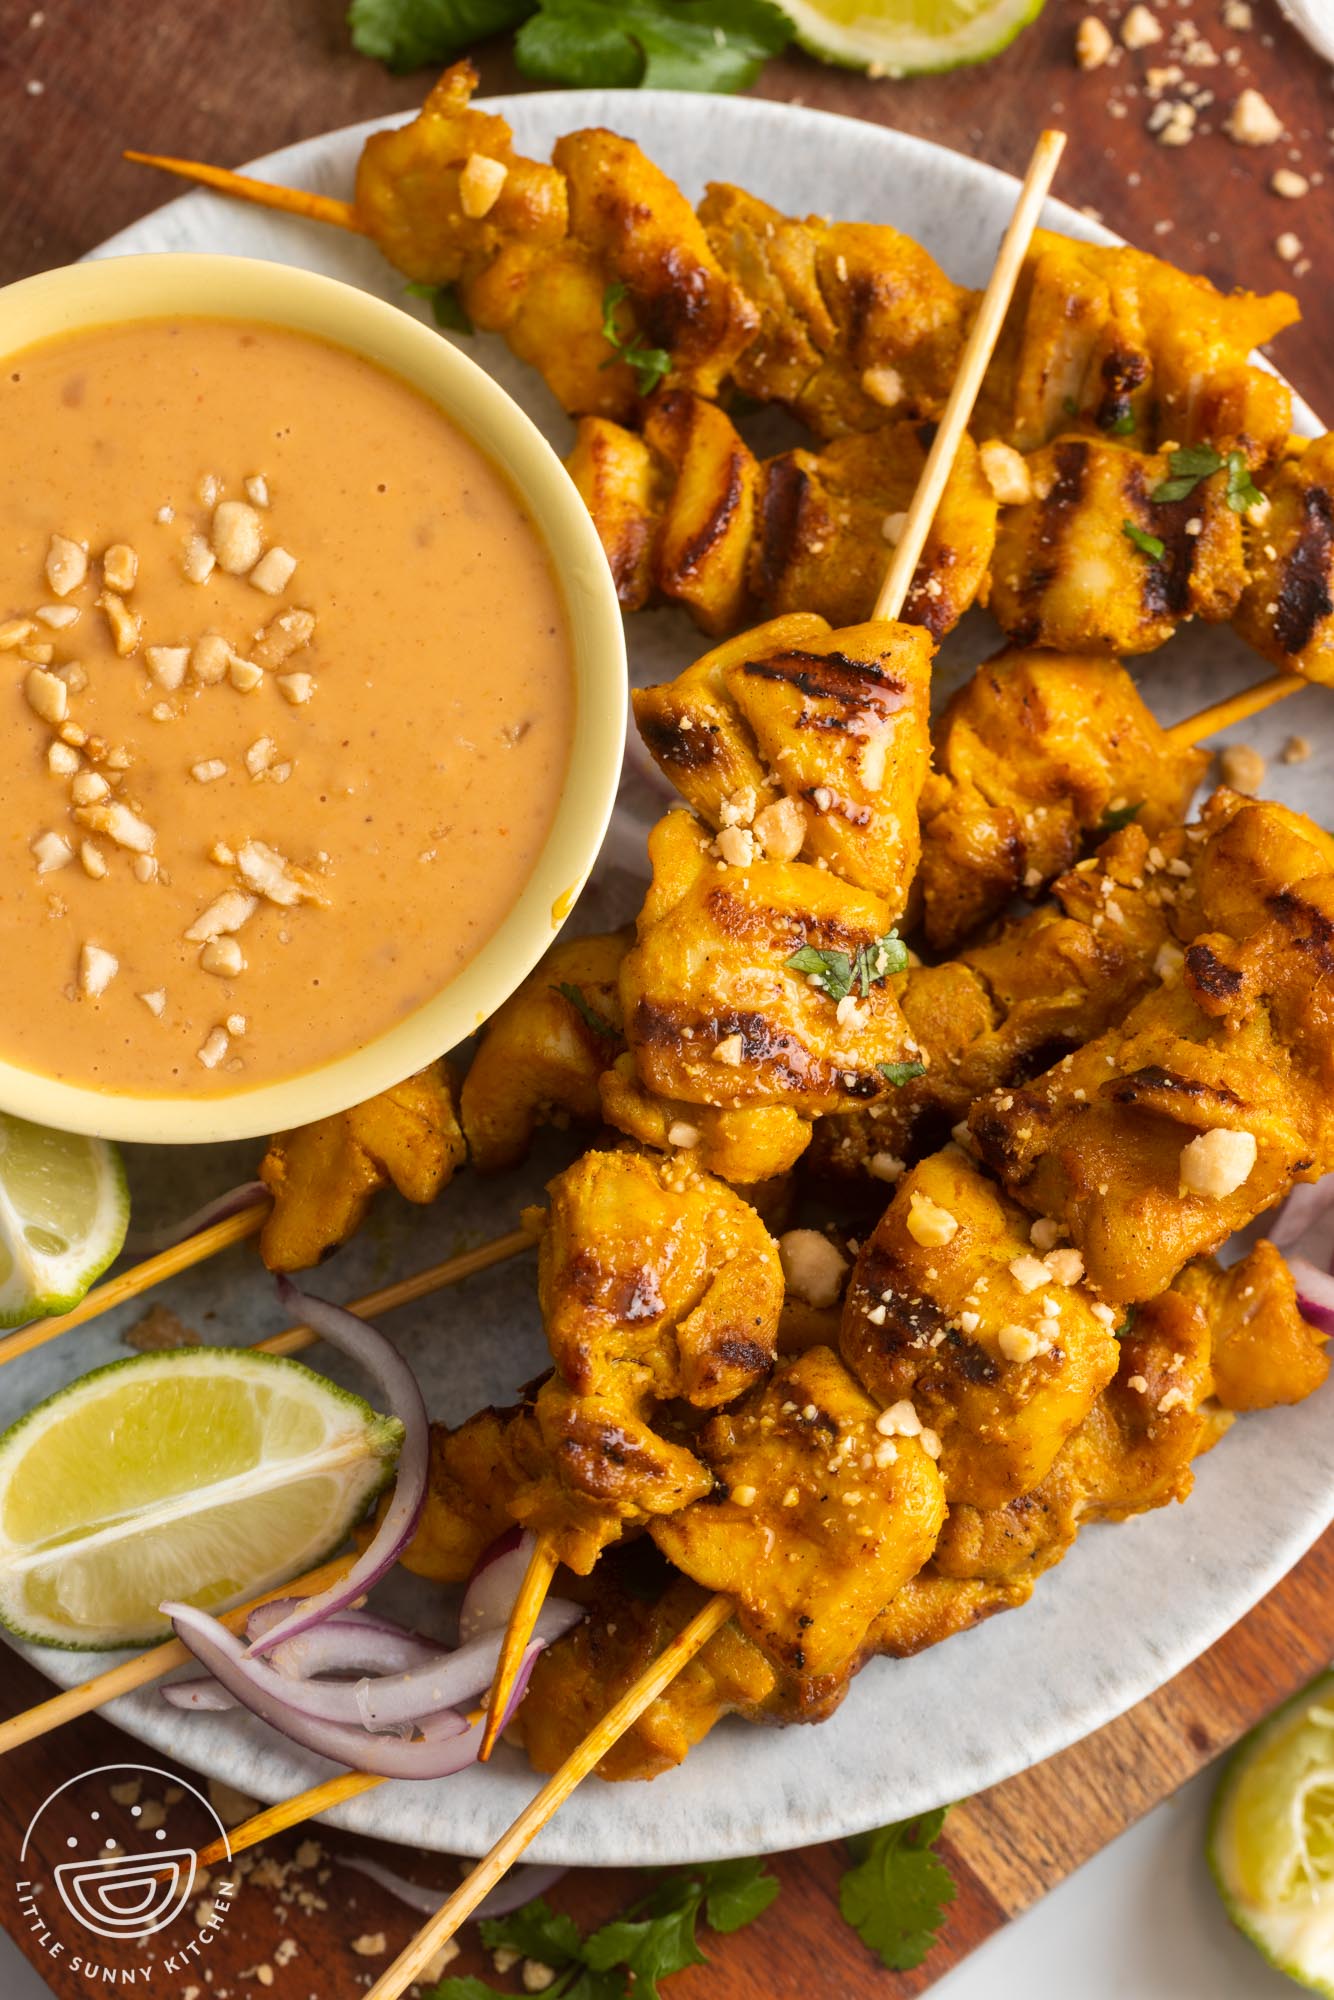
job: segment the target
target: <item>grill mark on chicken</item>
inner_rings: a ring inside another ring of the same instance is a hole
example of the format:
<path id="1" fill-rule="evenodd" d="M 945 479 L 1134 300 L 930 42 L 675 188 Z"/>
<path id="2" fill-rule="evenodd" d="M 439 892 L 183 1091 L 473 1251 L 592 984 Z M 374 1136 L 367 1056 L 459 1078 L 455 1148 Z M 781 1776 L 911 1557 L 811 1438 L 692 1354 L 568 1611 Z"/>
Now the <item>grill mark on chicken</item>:
<path id="1" fill-rule="evenodd" d="M 656 760 L 684 771 L 700 771 L 716 762 L 720 730 L 717 724 L 701 725 L 697 723 L 689 730 L 684 729 L 672 718 L 662 718 L 650 712 L 636 719 L 641 737 Z"/>
<path id="2" fill-rule="evenodd" d="M 758 532 L 754 555 L 758 596 L 765 601 L 774 598 L 791 562 L 802 552 L 802 519 L 810 483 L 809 476 L 796 465 L 791 454 L 772 459 L 766 464 L 758 517 Z"/>
<path id="3" fill-rule="evenodd" d="M 1049 586 L 1060 573 L 1062 544 L 1069 521 L 1082 501 L 1090 447 L 1076 439 L 1060 442 L 1052 450 L 1056 476 L 1046 496 L 1040 502 L 1031 545 L 1029 569 L 1021 590 L 1021 601 L 1027 609 L 1009 635 L 1012 644 L 1034 643 L 1041 629 L 1041 601 Z"/>
<path id="4" fill-rule="evenodd" d="M 1190 608 L 1190 583 L 1201 536 L 1187 533 L 1187 522 L 1199 518 L 1201 501 L 1193 494 L 1180 501 L 1154 502 L 1146 481 L 1143 464 L 1128 458 L 1124 485 L 1129 519 L 1147 521 L 1148 529 L 1164 544 L 1162 557 L 1145 560 L 1140 595 L 1149 618 L 1182 618 Z"/>
<path id="5" fill-rule="evenodd" d="M 1000 1375 L 1000 1367 L 979 1343 L 966 1336 L 957 1329 L 948 1329 L 942 1349 L 947 1350 L 950 1366 L 972 1384 L 990 1384 L 998 1380 Z"/>
<path id="6" fill-rule="evenodd" d="M 714 1379 L 723 1372 L 724 1365 L 753 1375 L 758 1378 L 764 1376 L 771 1366 L 772 1354 L 767 1347 L 739 1336 L 728 1335 L 719 1339 L 709 1348 L 709 1378 Z"/>
<path id="7" fill-rule="evenodd" d="M 1309 645 L 1318 624 L 1334 610 L 1328 581 L 1331 549 L 1334 539 L 1334 510 L 1328 490 L 1314 485 L 1304 488 L 1301 498 L 1303 518 L 1298 537 L 1282 566 L 1273 619 L 1273 631 L 1285 654 L 1297 656 Z"/>
<path id="8" fill-rule="evenodd" d="M 1223 1001 L 1233 998 L 1240 992 L 1243 982 L 1242 973 L 1224 963 L 1207 943 L 1197 942 L 1187 948 L 1185 956 L 1187 974 L 1193 986 L 1204 996 L 1212 1000 Z"/>
<path id="9" fill-rule="evenodd" d="M 851 711 L 875 710 L 882 718 L 892 715 L 904 706 L 908 692 L 905 682 L 872 662 L 855 660 L 839 652 L 817 653 L 794 651 L 747 663 L 741 668 L 744 676 L 788 684 L 808 698 L 836 702 Z M 826 727 L 845 727 L 841 722 L 827 722 Z"/>
<path id="10" fill-rule="evenodd" d="M 1095 412 L 1095 421 L 1100 429 L 1113 433 L 1129 418 L 1133 417 L 1132 393 L 1144 383 L 1150 371 L 1147 356 L 1137 351 L 1123 349 L 1110 352 L 1102 362 L 1103 393 Z"/>
<path id="11" fill-rule="evenodd" d="M 1314 908 L 1296 892 L 1287 889 L 1270 898 L 1270 908 L 1293 936 L 1294 947 L 1313 960 L 1320 975 L 1334 973 L 1334 924 L 1319 910 Z M 1298 926 L 1305 926 L 1303 933 Z"/>
<path id="12" fill-rule="evenodd" d="M 1139 1104 L 1161 1097 L 1185 1098 L 1198 1105 L 1210 1104 L 1239 1110 L 1244 1102 L 1236 1093 L 1224 1086 L 1211 1085 L 1201 1080 L 1183 1077 L 1159 1065 L 1147 1065 L 1121 1078 L 1108 1087 L 1107 1094 L 1114 1103 Z"/>
<path id="13" fill-rule="evenodd" d="M 734 451 L 728 455 L 724 488 L 720 500 L 698 532 L 685 547 L 674 567 L 675 577 L 680 578 L 694 575 L 712 550 L 724 539 L 744 499 L 743 459 L 740 453 Z"/>

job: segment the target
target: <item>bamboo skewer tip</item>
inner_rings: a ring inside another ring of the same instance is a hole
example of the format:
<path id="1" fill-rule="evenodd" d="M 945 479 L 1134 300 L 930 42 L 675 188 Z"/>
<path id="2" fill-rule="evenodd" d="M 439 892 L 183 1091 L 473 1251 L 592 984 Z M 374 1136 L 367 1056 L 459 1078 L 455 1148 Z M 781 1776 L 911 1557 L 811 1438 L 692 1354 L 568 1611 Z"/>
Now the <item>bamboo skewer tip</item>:
<path id="1" fill-rule="evenodd" d="M 541 1536 L 535 1544 L 519 1591 L 510 1612 L 487 1705 L 486 1721 L 478 1761 L 487 1762 L 492 1753 L 522 1665 L 524 1654 L 558 1566 L 557 1558 L 549 1542 Z"/>

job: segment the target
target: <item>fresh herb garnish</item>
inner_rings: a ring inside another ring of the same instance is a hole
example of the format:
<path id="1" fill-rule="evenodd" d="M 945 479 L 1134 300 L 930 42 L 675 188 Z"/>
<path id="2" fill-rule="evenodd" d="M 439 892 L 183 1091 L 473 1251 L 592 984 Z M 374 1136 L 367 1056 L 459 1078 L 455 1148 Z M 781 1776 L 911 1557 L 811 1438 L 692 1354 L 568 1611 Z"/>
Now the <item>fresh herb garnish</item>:
<path id="1" fill-rule="evenodd" d="M 904 1971 L 918 1967 L 937 1938 L 947 1906 L 954 1900 L 957 1890 L 946 1866 L 932 1850 L 945 1820 L 947 1807 L 916 1818 L 893 1824 L 846 1842 L 856 1864 L 841 1878 L 839 1893 L 840 1912 L 889 1970 Z"/>
<path id="2" fill-rule="evenodd" d="M 359 51 L 401 71 L 450 60 L 486 37 L 518 28 L 514 49 L 519 69 L 534 81 L 577 87 L 651 87 L 698 91 L 737 91 L 752 83 L 766 60 L 788 46 L 794 30 L 786 15 L 770 0 L 351 0 L 348 17 L 353 44 Z"/>
<path id="3" fill-rule="evenodd" d="M 1207 442 L 1178 447 L 1168 458 L 1170 476 L 1153 489 L 1150 498 L 1156 505 L 1174 502 L 1188 497 L 1202 481 L 1225 467 L 1227 474 L 1225 501 L 1232 511 L 1243 514 L 1262 501 L 1263 496 L 1252 480 L 1246 454 L 1238 447 L 1223 456 Z"/>
<path id="4" fill-rule="evenodd" d="M 1227 472 L 1226 503 L 1232 511 L 1241 514 L 1262 503 L 1264 496 L 1252 480 L 1248 463 L 1244 452 L 1235 448 L 1227 457 Z"/>
<path id="5" fill-rule="evenodd" d="M 1118 807 L 1109 808 L 1096 828 L 1096 837 L 1103 838 L 1121 830 L 1134 821 L 1145 801 L 1141 800 Z"/>
<path id="6" fill-rule="evenodd" d="M 902 1062 L 883 1062 L 876 1065 L 880 1073 L 896 1088 L 902 1088 L 908 1083 L 926 1073 L 926 1065 L 920 1061 L 906 1061 Z"/>
<path id="7" fill-rule="evenodd" d="M 620 1032 L 615 1025 L 593 1008 L 579 987 L 568 983 L 561 983 L 552 986 L 551 990 L 556 991 L 573 1007 L 587 1026 L 598 1035 L 615 1040 L 621 1040 Z"/>
<path id="8" fill-rule="evenodd" d="M 840 949 L 826 949 L 807 944 L 802 946 L 785 961 L 786 967 L 802 974 L 815 986 L 838 1003 L 856 988 L 864 999 L 873 985 L 880 985 L 886 978 L 904 970 L 908 963 L 907 950 L 893 928 L 888 933 L 868 945 L 861 946 L 851 955 Z"/>
<path id="9" fill-rule="evenodd" d="M 619 283 L 608 286 L 604 292 L 602 334 L 615 351 L 600 365 L 604 370 L 619 360 L 624 361 L 634 373 L 637 391 L 641 397 L 650 395 L 672 368 L 671 355 L 665 349 L 644 347 L 637 331 L 627 343 L 622 338 L 615 320 L 616 309 L 627 294 L 628 286 Z"/>
<path id="10" fill-rule="evenodd" d="M 1133 410 L 1129 409 L 1117 415 L 1107 428 L 1110 435 L 1122 436 L 1132 434 L 1136 428 L 1136 418 Z"/>
<path id="11" fill-rule="evenodd" d="M 433 285 L 421 282 L 411 282 L 405 288 L 409 295 L 429 302 L 436 325 L 445 330 L 471 336 L 475 330 L 472 320 L 464 307 L 454 284 Z"/>
<path id="12" fill-rule="evenodd" d="M 1155 562 L 1164 557 L 1165 545 L 1160 538 L 1142 529 L 1128 519 L 1122 522 L 1122 530 L 1125 535 L 1138 550 Z"/>
<path id="13" fill-rule="evenodd" d="M 554 1911 L 540 1898 L 509 1916 L 482 1922 L 479 1931 L 488 1950 L 509 1949 L 556 1970 L 557 1980 L 545 1990 L 550 2000 L 625 2000 L 633 1988 L 634 2000 L 661 2000 L 659 1982 L 690 1965 L 707 1962 L 695 1935 L 701 1913 L 712 1930 L 725 1935 L 758 1918 L 779 1893 L 779 1882 L 757 1858 L 702 1865 L 660 1876 L 647 1896 L 620 1917 L 583 1938 L 572 1918 Z M 495 1990 L 478 1979 L 444 1979 L 432 1992 L 428 2000 L 490 2000 Z"/>
<path id="14" fill-rule="evenodd" d="M 1119 1340 L 1129 1335 L 1135 1326 L 1139 1307 L 1131 1305 L 1126 1308 L 1126 1315 L 1122 1322 L 1115 1329 L 1115 1338 Z"/>

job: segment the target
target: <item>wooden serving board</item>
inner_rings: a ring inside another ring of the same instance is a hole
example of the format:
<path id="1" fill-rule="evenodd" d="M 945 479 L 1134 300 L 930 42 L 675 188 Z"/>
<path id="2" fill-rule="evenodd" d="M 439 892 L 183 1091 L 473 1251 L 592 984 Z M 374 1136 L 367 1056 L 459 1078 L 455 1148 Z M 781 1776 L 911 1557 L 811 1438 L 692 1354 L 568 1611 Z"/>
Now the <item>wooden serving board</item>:
<path id="1" fill-rule="evenodd" d="M 1295 289 L 1308 317 L 1276 345 L 1275 358 L 1317 409 L 1334 413 L 1334 344 L 1328 339 L 1328 273 L 1334 266 L 1334 211 L 1317 179 L 1304 201 L 1281 201 L 1267 185 L 1279 165 L 1322 177 L 1331 168 L 1329 75 L 1269 0 L 1255 0 L 1251 32 L 1221 28 L 1216 0 L 1189 10 L 1218 62 L 1187 61 L 1181 9 L 1162 7 L 1163 42 L 1087 75 L 1073 64 L 1074 30 L 1089 10 L 1116 26 L 1122 0 L 1049 0 L 1044 14 L 1001 58 L 979 69 L 904 83 L 876 82 L 791 57 L 768 67 L 759 92 L 895 126 L 1018 171 L 1040 125 L 1064 124 L 1072 138 L 1057 191 L 1133 240 L 1225 285 Z M 341 0 L 97 0 L 0 1 L 0 282 L 73 259 L 173 191 L 118 158 L 126 144 L 234 164 L 310 134 L 418 104 L 426 77 L 393 78 L 349 50 Z M 864 2000 L 920 1992 L 1203 1766 L 1334 1655 L 1334 1530 L 1253 1613 L 1159 1693 L 1069 1751 L 955 1809 L 941 1847 L 960 1888 L 938 1945 L 917 1973 L 887 1974 L 838 1916 L 837 1883 L 847 1859 L 837 1843 L 777 1858 L 784 1893 L 765 1919 L 711 1948 L 711 1963 L 673 1981 L 672 2000 Z M 337 1859 L 374 1844 L 323 1833 L 318 1867 L 290 1868 L 303 1837 L 292 1833 L 263 1850 L 266 1866 L 248 1876 L 210 1955 L 205 1995 L 274 1993 L 276 2000 L 353 2000 L 417 1926 L 411 1912 Z M 63 1780 L 101 1763 L 138 1759 L 138 1746 L 95 1717 L 6 1758 L 0 1783 L 0 1917 L 62 2000 L 85 2000 L 90 1989 L 28 1934 L 15 1890 L 15 1860 L 28 1815 Z M 1159 146 L 1148 132 L 1147 68 L 1175 64 L 1216 99 L 1199 110 L 1200 136 L 1182 150 Z M 1288 139 L 1263 151 L 1237 148 L 1220 131 L 1224 110 L 1246 85 L 1258 87 L 1286 121 Z M 552 1899 L 590 1923 L 625 1905 L 641 1879 L 625 1871 L 567 1877 Z M 0 1704 L 11 1714 L 48 1691 L 31 1667 L 0 1655 Z M 456 1879 L 447 1864 L 380 1849 L 384 1862 L 445 1890 Z M 503 46 L 479 52 L 484 89 L 523 87 Z M 453 1969 L 497 1979 L 471 1932 Z M 352 1941 L 384 1932 L 383 1956 L 358 1955 Z M 1295 267 L 1275 247 L 1286 231 L 1302 243 Z M 179 2000 L 193 1980 L 152 1985 Z"/>

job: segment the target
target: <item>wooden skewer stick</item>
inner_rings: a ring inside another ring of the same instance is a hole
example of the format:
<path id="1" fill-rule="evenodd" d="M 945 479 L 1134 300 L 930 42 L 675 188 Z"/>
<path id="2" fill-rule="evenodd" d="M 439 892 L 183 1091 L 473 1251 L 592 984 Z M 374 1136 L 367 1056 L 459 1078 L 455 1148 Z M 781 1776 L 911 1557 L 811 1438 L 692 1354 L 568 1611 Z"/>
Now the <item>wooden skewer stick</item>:
<path id="1" fill-rule="evenodd" d="M 172 1640 L 120 1664 L 80 1686 L 65 1691 L 0 1724 L 0 1755 L 112 1699 L 146 1685 L 193 1657 L 179 1641 Z M 455 1283 L 531 1247 L 536 1238 L 522 1228 L 355 1300 L 348 1309 L 365 1316 L 388 1311 Z M 312 1595 L 339 1579 L 354 1558 L 346 1554 L 299 1581 L 281 1586 L 223 1617 L 223 1622 L 237 1629 L 254 1606 L 276 1597 Z M 320 1337 L 306 1326 L 295 1326 L 256 1344 L 255 1351 L 284 1355 L 299 1352 Z"/>
<path id="2" fill-rule="evenodd" d="M 266 1219 L 272 1205 L 267 1197 L 123 1272 L 89 1291 L 79 1304 L 66 1313 L 32 1323 L 0 1341 L 0 1366 L 27 1353 L 66 1331 L 83 1324 L 166 1279 L 257 1233 Z"/>
<path id="3" fill-rule="evenodd" d="M 220 1838 L 199 1851 L 196 1858 L 197 1867 L 209 1868 L 296 1824 L 330 1810 L 347 1800 L 387 1782 L 382 1776 L 352 1771 L 342 1773 L 292 1799 L 272 1805 L 231 1829 L 225 1840 Z"/>
<path id="4" fill-rule="evenodd" d="M 1168 740 L 1175 747 L 1190 747 L 1258 713 L 1311 685 L 1301 676 L 1290 673 L 1280 673 L 1178 722 L 1165 731 Z"/>
<path id="5" fill-rule="evenodd" d="M 486 1722 L 479 1753 L 479 1761 L 486 1762 L 492 1753 L 532 1632 L 558 1566 L 558 1559 L 547 1536 L 540 1536 L 535 1544 L 519 1591 L 510 1612 L 488 1700 Z"/>
<path id="6" fill-rule="evenodd" d="M 131 162 L 149 166 L 261 206 L 332 225 L 354 233 L 365 233 L 352 203 L 340 199 L 282 186 L 201 162 L 126 150 L 122 157 Z"/>
<path id="7" fill-rule="evenodd" d="M 1013 214 L 966 345 L 954 383 L 872 614 L 875 619 L 897 619 L 902 611 L 920 556 L 1012 297 L 1029 244 L 1066 143 L 1066 134 L 1058 130 L 1043 131 L 1035 147 Z"/>
<path id="8" fill-rule="evenodd" d="M 191 1664 L 194 1657 L 179 1639 L 171 1639 L 98 1675 L 82 1685 L 61 1692 L 26 1711 L 0 1723 L 0 1755 L 42 1736 L 60 1725 L 153 1682 L 176 1667 Z M 356 1551 L 346 1552 L 296 1580 L 276 1586 L 235 1609 L 219 1614 L 222 1624 L 239 1631 L 256 1606 L 281 1598 L 313 1596 L 340 1581 L 356 1559 Z"/>

